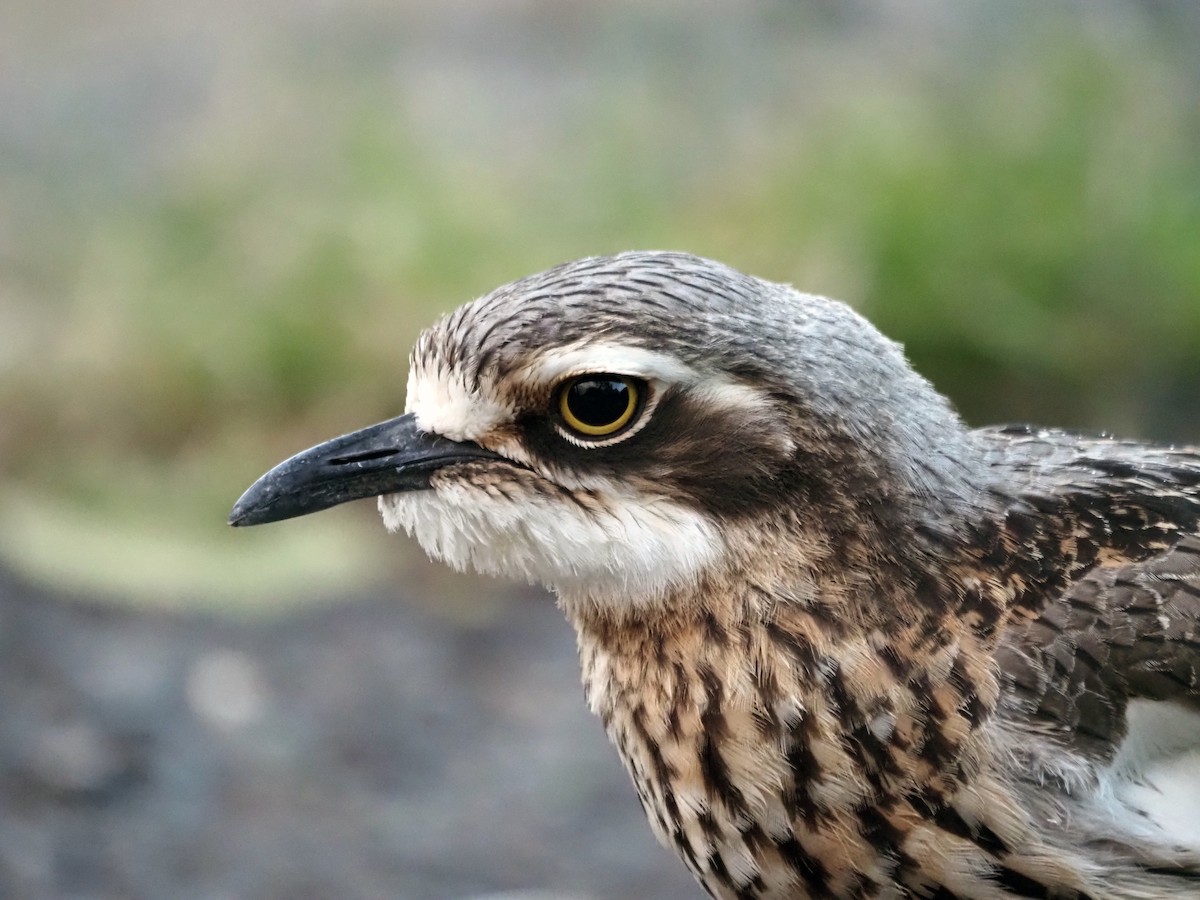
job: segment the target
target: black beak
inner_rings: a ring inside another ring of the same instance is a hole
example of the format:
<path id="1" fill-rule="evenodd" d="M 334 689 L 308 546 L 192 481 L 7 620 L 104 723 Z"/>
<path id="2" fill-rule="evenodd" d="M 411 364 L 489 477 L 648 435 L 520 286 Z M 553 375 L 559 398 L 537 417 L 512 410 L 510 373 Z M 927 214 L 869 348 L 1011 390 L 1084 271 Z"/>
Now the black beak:
<path id="1" fill-rule="evenodd" d="M 444 467 L 471 460 L 501 459 L 496 454 L 473 443 L 457 442 L 419 430 L 411 413 L 327 441 L 282 462 L 257 480 L 239 499 L 230 513 L 229 524 L 239 526 L 262 524 L 316 512 L 352 500 L 391 493 L 428 489 L 430 474 Z"/>

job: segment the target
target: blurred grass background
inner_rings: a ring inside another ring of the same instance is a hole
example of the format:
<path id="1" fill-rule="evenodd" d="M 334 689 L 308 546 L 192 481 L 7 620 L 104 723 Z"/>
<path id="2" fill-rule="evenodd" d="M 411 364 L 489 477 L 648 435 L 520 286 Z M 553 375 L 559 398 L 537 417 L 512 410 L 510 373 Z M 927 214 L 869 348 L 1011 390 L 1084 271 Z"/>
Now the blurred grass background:
<path id="1" fill-rule="evenodd" d="M 232 533 L 223 523 L 231 502 L 260 472 L 297 449 L 400 411 L 410 341 L 433 316 L 506 281 L 572 257 L 638 248 L 682 248 L 854 304 L 897 340 L 972 423 L 1021 420 L 1171 440 L 1200 441 L 1200 8 L 1189 0 L 860 3 L 410 2 L 306 0 L 190 5 L 159 0 L 9 0 L 0 17 L 0 556 L 39 580 L 127 600 L 261 609 L 386 578 L 435 584 L 440 605 L 468 616 L 476 606 L 474 581 L 429 570 L 405 540 L 386 538 L 369 503 L 268 529 Z"/>

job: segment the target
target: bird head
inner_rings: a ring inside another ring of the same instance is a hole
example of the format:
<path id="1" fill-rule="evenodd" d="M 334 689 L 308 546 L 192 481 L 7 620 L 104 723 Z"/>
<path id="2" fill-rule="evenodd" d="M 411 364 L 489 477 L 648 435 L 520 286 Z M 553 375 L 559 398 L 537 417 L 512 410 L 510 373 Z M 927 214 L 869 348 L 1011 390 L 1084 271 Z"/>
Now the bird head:
<path id="1" fill-rule="evenodd" d="M 411 355 L 405 415 L 319 445 L 275 467 L 246 492 L 230 515 L 234 525 L 256 524 L 311 512 L 349 500 L 376 495 L 386 526 L 413 534 L 429 554 L 454 566 L 544 583 L 570 602 L 625 608 L 665 603 L 719 573 L 776 563 L 812 571 L 836 563 L 840 572 L 874 569 L 923 526 L 949 528 L 973 503 L 971 438 L 941 396 L 911 370 L 898 347 L 845 305 L 739 273 L 718 263 L 680 253 L 636 252 L 574 261 L 497 289 L 438 321 L 420 336 Z"/>

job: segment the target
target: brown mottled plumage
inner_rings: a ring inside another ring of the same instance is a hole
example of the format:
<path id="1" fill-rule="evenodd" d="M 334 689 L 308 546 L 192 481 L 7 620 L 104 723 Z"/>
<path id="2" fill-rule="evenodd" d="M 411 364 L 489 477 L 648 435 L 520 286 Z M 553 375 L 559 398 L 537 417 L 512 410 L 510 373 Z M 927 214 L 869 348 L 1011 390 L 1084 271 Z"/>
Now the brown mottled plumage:
<path id="1" fill-rule="evenodd" d="M 525 577 L 552 586 L 577 631 L 587 699 L 621 753 L 653 829 L 714 897 L 1143 898 L 1200 896 L 1200 807 L 1200 725 L 1200 537 L 1200 452 L 1020 428 L 968 430 L 892 344 L 846 307 L 683 254 L 631 253 L 570 263 L 496 290 L 426 330 L 413 352 L 406 416 L 309 450 L 267 474 L 234 508 L 235 525 L 270 521 L 376 493 L 389 528 L 406 528 L 435 557 L 490 573 Z"/>

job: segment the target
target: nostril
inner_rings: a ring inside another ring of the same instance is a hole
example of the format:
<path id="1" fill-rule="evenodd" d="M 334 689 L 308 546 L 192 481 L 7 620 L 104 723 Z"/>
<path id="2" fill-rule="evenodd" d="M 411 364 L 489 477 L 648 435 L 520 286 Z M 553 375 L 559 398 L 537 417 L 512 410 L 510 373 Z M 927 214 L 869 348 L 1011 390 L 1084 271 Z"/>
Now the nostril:
<path id="1" fill-rule="evenodd" d="M 366 451 L 361 453 L 345 456 L 332 458 L 328 461 L 330 465 L 338 466 L 371 461 L 397 455 L 400 451 L 396 449 L 382 449 L 378 450 Z"/>

